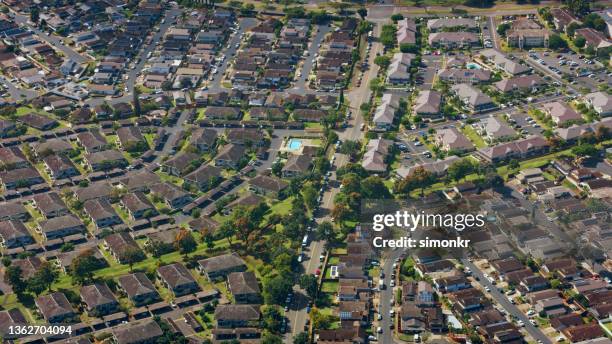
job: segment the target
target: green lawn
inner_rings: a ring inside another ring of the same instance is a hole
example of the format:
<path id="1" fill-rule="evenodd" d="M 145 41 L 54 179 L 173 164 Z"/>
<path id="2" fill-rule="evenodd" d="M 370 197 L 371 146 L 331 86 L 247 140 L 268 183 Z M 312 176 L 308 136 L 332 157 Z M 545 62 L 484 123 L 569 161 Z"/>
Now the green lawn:
<path id="1" fill-rule="evenodd" d="M 477 148 L 482 148 L 487 146 L 481 135 L 476 132 L 470 125 L 466 125 L 465 127 L 460 130 L 471 140 Z"/>

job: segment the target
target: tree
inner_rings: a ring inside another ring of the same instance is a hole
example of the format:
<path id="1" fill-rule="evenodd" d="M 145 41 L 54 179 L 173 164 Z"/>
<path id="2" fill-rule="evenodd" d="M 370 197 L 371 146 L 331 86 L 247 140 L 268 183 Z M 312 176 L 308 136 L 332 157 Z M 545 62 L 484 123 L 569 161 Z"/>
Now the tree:
<path id="1" fill-rule="evenodd" d="M 4 279 L 6 283 L 10 285 L 14 293 L 18 295 L 23 293 L 28 285 L 24 281 L 22 275 L 22 269 L 18 266 L 10 266 L 6 269 Z"/>
<path id="2" fill-rule="evenodd" d="M 365 21 L 365 17 L 366 17 L 368 12 L 366 8 L 364 7 L 362 7 L 358 9 L 357 12 L 363 21 L 364 19 Z"/>
<path id="3" fill-rule="evenodd" d="M 347 140 L 342 143 L 342 144 L 339 150 L 340 153 L 348 155 L 352 158 L 355 159 L 359 154 L 361 150 L 361 143 L 358 141 L 351 140 Z"/>
<path id="4" fill-rule="evenodd" d="M 497 26 L 497 32 L 500 36 L 504 36 L 505 38 L 506 33 L 511 27 L 510 23 L 503 23 Z"/>
<path id="5" fill-rule="evenodd" d="M 318 192 L 315 187 L 310 184 L 309 184 L 303 187 L 302 194 L 304 202 L 308 208 L 309 209 L 311 210 L 315 208 L 317 204 Z"/>
<path id="6" fill-rule="evenodd" d="M 330 314 L 324 314 L 320 312 L 317 308 L 313 308 L 310 313 L 310 317 L 312 325 L 314 330 L 329 329 L 334 321 L 338 321 L 338 317 L 334 316 Z"/>
<path id="7" fill-rule="evenodd" d="M 294 336 L 293 340 L 293 344 L 308 344 L 309 342 L 308 333 L 304 332 L 301 332 Z"/>
<path id="8" fill-rule="evenodd" d="M 592 28 L 598 31 L 603 32 L 606 30 L 606 23 L 601 16 L 595 13 L 591 13 L 583 17 L 583 25 L 586 27 Z"/>
<path id="9" fill-rule="evenodd" d="M 281 344 L 283 343 L 282 338 L 277 335 L 267 333 L 262 336 L 261 344 Z"/>
<path id="10" fill-rule="evenodd" d="M 586 0 L 565 0 L 564 2 L 565 4 L 571 12 L 575 15 L 580 16 L 584 15 L 589 12 L 589 2 Z"/>
<path id="11" fill-rule="evenodd" d="M 593 46 L 589 44 L 590 45 L 586 45 L 585 53 L 590 56 L 592 56 L 596 55 L 597 52 Z"/>
<path id="12" fill-rule="evenodd" d="M 466 158 L 455 162 L 448 167 L 447 174 L 452 180 L 459 181 L 475 171 L 475 165 L 470 160 Z"/>
<path id="13" fill-rule="evenodd" d="M 70 273 L 77 283 L 82 283 L 93 280 L 93 273 L 99 266 L 98 260 L 94 256 L 92 250 L 88 250 L 82 254 L 81 254 L 74 259 L 71 264 L 70 269 Z"/>
<path id="14" fill-rule="evenodd" d="M 391 61 L 390 57 L 385 55 L 380 55 L 382 56 L 378 56 L 374 59 L 374 63 L 378 65 L 380 68 L 385 69 L 390 65 Z"/>
<path id="15" fill-rule="evenodd" d="M 334 232 L 334 228 L 332 223 L 328 221 L 323 221 L 317 226 L 316 231 L 316 235 L 318 239 L 323 240 L 327 242 L 327 244 L 331 246 L 335 241 L 336 237 L 335 239 L 336 233 Z"/>
<path id="16" fill-rule="evenodd" d="M 584 47 L 586 44 L 586 39 L 584 37 L 580 36 L 579 36 L 575 39 L 574 40 L 574 45 L 579 48 L 584 48 Z"/>
<path id="17" fill-rule="evenodd" d="M 555 50 L 557 50 L 567 48 L 567 43 L 560 35 L 556 34 L 551 34 L 549 37 L 549 48 Z"/>
<path id="18" fill-rule="evenodd" d="M 393 48 L 396 42 L 396 30 L 395 25 L 386 24 L 388 25 L 383 25 L 379 41 L 388 49 Z"/>
<path id="19" fill-rule="evenodd" d="M 520 166 L 519 161 L 515 159 L 511 159 L 509 163 L 509 168 L 512 169 L 518 169 Z"/>
<path id="20" fill-rule="evenodd" d="M 580 24 L 579 24 L 575 22 L 571 22 L 566 28 L 567 35 L 570 37 L 574 37 L 575 31 L 580 28 Z"/>
<path id="21" fill-rule="evenodd" d="M 132 272 L 134 264 L 140 261 L 144 258 L 144 256 L 141 250 L 135 247 L 129 247 L 125 249 L 121 255 L 121 259 L 120 260 L 129 265 L 129 269 L 131 273 Z"/>
<path id="22" fill-rule="evenodd" d="M 361 182 L 361 194 L 363 198 L 370 198 L 387 199 L 392 198 L 388 188 L 384 183 L 383 179 L 377 176 L 372 176 L 365 179 Z"/>
<path id="23" fill-rule="evenodd" d="M 279 333 L 281 328 L 282 322 L 282 315 L 277 306 L 266 306 L 262 312 L 263 320 L 263 325 L 265 329 L 271 332 L 275 333 Z"/>
<path id="24" fill-rule="evenodd" d="M 408 43 L 403 43 L 401 44 L 400 45 L 400 51 L 403 53 L 414 53 L 414 54 L 418 53 L 419 49 L 419 48 L 417 45 Z"/>
<path id="25" fill-rule="evenodd" d="M 307 274 L 305 275 L 301 275 L 299 279 L 299 284 L 301 288 L 305 290 L 309 297 L 314 300 L 316 298 L 318 290 L 318 286 L 317 279 L 314 275 Z"/>
<path id="26" fill-rule="evenodd" d="M 590 144 L 581 144 L 572 148 L 572 153 L 580 157 L 587 157 L 587 156 L 591 157 L 596 155 L 599 151 L 594 145 Z"/>
<path id="27" fill-rule="evenodd" d="M 185 255 L 194 251 L 197 247 L 197 243 L 195 239 L 191 233 L 184 228 L 181 228 L 177 234 L 175 241 L 175 246 L 179 251 L 181 253 Z"/>
<path id="28" fill-rule="evenodd" d="M 292 284 L 290 280 L 285 276 L 280 275 L 270 278 L 264 279 L 263 286 L 263 294 L 265 303 L 270 305 L 272 304 L 276 304 L 280 305 L 284 302 L 287 295 L 292 289 Z"/>
<path id="29" fill-rule="evenodd" d="M 392 21 L 395 23 L 400 20 L 404 19 L 403 15 L 400 13 L 396 13 L 391 16 Z"/>
<path id="30" fill-rule="evenodd" d="M 40 11 L 38 7 L 32 7 L 30 11 L 30 19 L 33 23 L 37 24 L 40 18 Z"/>
<path id="31" fill-rule="evenodd" d="M 27 289 L 37 295 L 41 293 L 46 290 L 50 290 L 53 283 L 57 278 L 60 275 L 54 265 L 49 262 L 44 262 L 37 271 L 32 278 L 27 281 Z"/>

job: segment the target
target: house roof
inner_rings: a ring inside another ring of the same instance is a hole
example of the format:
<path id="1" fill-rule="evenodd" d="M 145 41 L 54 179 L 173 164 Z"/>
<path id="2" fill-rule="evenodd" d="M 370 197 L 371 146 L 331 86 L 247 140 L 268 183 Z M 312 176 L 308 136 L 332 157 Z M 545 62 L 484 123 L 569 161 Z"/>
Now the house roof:
<path id="1" fill-rule="evenodd" d="M 141 322 L 130 322 L 113 328 L 113 334 L 117 343 L 118 344 L 133 344 L 140 343 L 150 338 L 155 338 L 160 337 L 164 334 L 162 330 L 155 320 L 151 319 L 148 319 Z"/>
<path id="2" fill-rule="evenodd" d="M 75 313 L 70 303 L 64 294 L 60 292 L 55 292 L 50 294 L 49 294 L 38 297 L 35 302 L 38 308 L 45 318 L 48 319 L 54 317 Z"/>
<path id="3" fill-rule="evenodd" d="M 236 163 L 244 157 L 245 150 L 244 146 L 232 144 L 231 143 L 224 146 L 219 152 L 215 159 L 221 159 L 229 161 Z"/>
<path id="4" fill-rule="evenodd" d="M 84 226 L 80 219 L 70 213 L 69 215 L 66 215 L 53 218 L 40 222 L 39 226 L 43 232 L 47 233 L 56 231 L 68 228 L 78 227 L 79 226 L 84 228 Z"/>
<path id="5" fill-rule="evenodd" d="M 427 90 L 420 92 L 415 102 L 414 110 L 416 113 L 435 114 L 439 113 L 442 96 L 439 92 L 432 90 Z"/>
<path id="6" fill-rule="evenodd" d="M 47 193 L 39 194 L 32 197 L 35 203 L 37 208 L 43 213 L 43 215 L 61 211 L 67 210 L 67 207 L 65 203 L 61 198 L 56 192 L 51 192 Z"/>
<path id="7" fill-rule="evenodd" d="M 208 273 L 222 270 L 226 270 L 238 267 L 246 266 L 245 262 L 235 253 L 231 253 L 204 259 L 197 262 L 203 270 Z"/>
<path id="8" fill-rule="evenodd" d="M 228 284 L 230 291 L 233 295 L 246 294 L 259 294 L 260 290 L 256 276 L 253 272 L 233 272 L 228 275 Z"/>
<path id="9" fill-rule="evenodd" d="M 196 281 L 189 271 L 183 264 L 179 263 L 174 263 L 168 265 L 162 266 L 158 268 L 158 273 L 166 282 L 173 289 L 179 286 L 187 284 L 197 283 Z"/>
<path id="10" fill-rule="evenodd" d="M 451 150 L 457 149 L 458 150 L 463 150 L 470 149 L 474 148 L 474 144 L 464 135 L 456 128 L 449 128 L 447 129 L 441 129 L 436 132 L 436 139 L 445 147 L 447 147 Z"/>
<path id="11" fill-rule="evenodd" d="M 543 105 L 543 109 L 554 119 L 558 122 L 561 123 L 571 120 L 579 120 L 583 118 L 568 105 L 558 101 L 553 102 L 547 103 Z"/>
<path id="12" fill-rule="evenodd" d="M 16 220 L 11 220 L 5 221 L 0 222 L 0 236 L 5 242 L 14 239 L 25 237 L 31 237 L 31 236 L 24 224 L 20 221 Z"/>
<path id="13" fill-rule="evenodd" d="M 264 189 L 271 192 L 277 192 L 281 191 L 286 188 L 289 184 L 281 179 L 274 177 L 263 175 L 257 175 L 257 176 L 249 180 L 249 184 L 258 188 Z"/>
<path id="14" fill-rule="evenodd" d="M 140 272 L 130 274 L 119 277 L 118 281 L 122 289 L 125 290 L 126 294 L 131 298 L 139 295 L 143 295 L 151 293 L 158 293 L 153 284 L 150 280 L 144 273 Z"/>
<path id="15" fill-rule="evenodd" d="M 94 283 L 94 284 L 81 287 L 80 294 L 83 301 L 84 301 L 88 308 L 94 308 L 103 305 L 111 303 L 117 303 L 117 299 L 115 297 L 112 293 L 109 287 L 104 283 Z"/>
<path id="16" fill-rule="evenodd" d="M 202 183 L 206 183 L 215 178 L 222 178 L 221 174 L 222 170 L 221 168 L 210 165 L 203 165 L 198 168 L 184 177 L 185 180 L 194 183 L 198 184 Z"/>
<path id="17" fill-rule="evenodd" d="M 259 305 L 251 305 L 233 304 L 228 305 L 218 305 L 215 311 L 215 319 L 219 320 L 242 321 L 256 321 L 260 319 L 260 314 Z"/>
<path id="18" fill-rule="evenodd" d="M 136 212 L 142 210 L 155 209 L 152 203 L 147 198 L 144 193 L 140 192 L 135 192 L 133 193 L 128 193 L 123 196 L 121 200 L 122 204 L 131 212 Z"/>

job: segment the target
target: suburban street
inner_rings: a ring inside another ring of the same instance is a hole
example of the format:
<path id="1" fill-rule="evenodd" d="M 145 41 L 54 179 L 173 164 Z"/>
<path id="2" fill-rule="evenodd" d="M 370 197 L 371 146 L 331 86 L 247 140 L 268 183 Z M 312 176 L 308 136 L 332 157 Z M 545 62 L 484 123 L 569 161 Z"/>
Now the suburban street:
<path id="1" fill-rule="evenodd" d="M 66 46 L 63 42 L 61 38 L 47 33 L 42 31 L 35 26 L 30 24 L 29 19 L 31 19 L 27 16 L 15 11 L 11 11 L 14 15 L 14 20 L 17 24 L 26 26 L 41 38 L 54 47 L 59 50 L 68 57 L 78 63 L 84 63 L 90 61 L 90 59 L 77 52 L 70 47 Z"/>
<path id="2" fill-rule="evenodd" d="M 529 334 L 532 337 L 536 340 L 540 341 L 545 344 L 550 344 L 552 343 L 544 333 L 538 328 L 532 325 L 528 317 L 509 301 L 505 295 L 498 291 L 497 287 L 492 284 L 488 279 L 484 277 L 483 273 L 477 266 L 467 259 L 463 258 L 461 260 L 465 267 L 470 268 L 474 276 L 478 277 L 478 281 L 483 288 L 487 287 L 491 290 L 490 294 L 494 301 L 501 305 L 505 311 L 515 319 L 521 320 L 525 325 L 525 329 Z"/>

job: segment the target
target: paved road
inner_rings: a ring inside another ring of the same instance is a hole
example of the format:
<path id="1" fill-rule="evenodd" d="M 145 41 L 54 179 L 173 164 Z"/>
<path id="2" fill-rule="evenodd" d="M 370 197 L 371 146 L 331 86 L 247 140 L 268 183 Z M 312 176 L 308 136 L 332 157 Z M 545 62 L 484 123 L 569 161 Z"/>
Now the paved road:
<path id="1" fill-rule="evenodd" d="M 63 53 L 68 57 L 79 63 L 84 63 L 92 60 L 80 54 L 71 48 L 63 44 L 62 38 L 49 34 L 40 30 L 35 26 L 29 23 L 29 17 L 16 12 L 11 9 L 11 10 L 14 15 L 14 20 L 17 24 L 25 26 L 36 34 L 42 39 L 59 50 Z"/>
<path id="2" fill-rule="evenodd" d="M 359 109 L 361 104 L 369 100 L 370 92 L 368 85 L 370 79 L 376 77 L 378 67 L 372 62 L 377 53 L 381 48 L 380 43 L 374 43 L 372 49 L 371 54 L 367 57 L 373 67 L 365 73 L 360 87 L 350 90 L 346 95 L 348 103 L 353 115 L 349 121 L 349 127 L 337 133 L 341 140 L 361 140 L 365 134 L 359 129 L 364 120 Z M 335 196 L 339 191 L 339 187 L 333 187 L 338 185 L 336 179 L 335 170 L 345 165 L 349 160 L 346 155 L 338 153 L 334 153 L 335 160 L 332 169 L 332 175 L 330 178 L 329 189 L 324 192 L 322 201 L 318 212 L 315 219 L 317 224 L 330 219 L 330 214 L 333 207 L 333 201 Z M 302 302 L 298 305 L 293 305 L 287 315 L 289 322 L 291 331 L 285 336 L 284 343 L 291 343 L 293 336 L 303 331 L 308 315 L 304 309 L 305 305 Z M 304 271 L 307 274 L 313 274 L 319 266 L 319 257 L 324 250 L 325 241 L 316 240 L 311 242 L 308 248 L 306 258 L 303 263 Z M 375 27 L 375 32 L 380 32 L 380 25 Z M 296 287 L 295 290 L 303 295 L 303 292 Z"/>
<path id="3" fill-rule="evenodd" d="M 301 67 L 301 73 L 300 77 L 296 79 L 295 84 L 292 90 L 300 91 L 304 91 L 306 88 L 306 83 L 309 75 L 312 71 L 315 59 L 315 55 L 319 50 L 319 45 L 323 40 L 326 34 L 331 31 L 331 26 L 327 25 L 315 25 L 317 31 L 308 48 L 308 56 L 305 56 L 303 63 Z"/>
<path id="4" fill-rule="evenodd" d="M 255 18 L 244 18 L 239 21 L 239 27 L 236 33 L 232 36 L 228 42 L 228 47 L 223 53 L 226 57 L 219 68 L 217 73 L 209 84 L 209 88 L 212 90 L 217 90 L 222 89 L 221 83 L 229 65 L 230 61 L 237 51 L 238 49 L 236 46 L 240 44 L 242 38 L 245 32 L 256 25 L 257 21 Z"/>
<path id="5" fill-rule="evenodd" d="M 17 87 L 4 76 L 0 76 L 1 83 L 7 87 L 7 93 L 17 102 L 21 100 L 30 100 L 39 95 L 35 90 L 24 89 Z"/>
<path id="6" fill-rule="evenodd" d="M 391 329 L 391 324 L 396 325 L 394 319 L 390 314 L 390 311 L 395 303 L 394 299 L 395 295 L 394 288 L 390 288 L 391 276 L 393 272 L 393 265 L 396 259 L 400 257 L 405 251 L 402 249 L 386 250 L 383 264 L 382 265 L 382 270 L 385 274 L 384 283 L 386 287 L 381 291 L 379 297 L 380 303 L 379 310 L 383 317 L 379 324 L 383 331 L 383 333 L 378 335 L 380 343 L 385 344 L 395 343 L 394 337 L 393 335 L 394 329 Z"/>
<path id="7" fill-rule="evenodd" d="M 462 262 L 465 266 L 470 268 L 474 276 L 478 277 L 479 283 L 483 287 L 488 287 L 491 291 L 490 296 L 505 309 L 507 313 L 511 315 L 516 319 L 522 320 L 525 325 L 525 329 L 529 334 L 532 337 L 536 340 L 540 340 L 543 344 L 553 344 L 541 330 L 530 323 L 529 318 L 514 305 L 510 303 L 506 296 L 499 292 L 497 288 L 489 280 L 485 278 L 482 271 L 474 264 L 467 259 L 463 258 Z"/>
<path id="8" fill-rule="evenodd" d="M 118 90 L 125 93 L 120 97 L 90 97 L 85 103 L 91 106 L 101 105 L 105 101 L 110 104 L 115 104 L 121 102 L 131 102 L 132 100 L 136 80 L 144 67 L 147 59 L 146 58 L 147 54 L 154 51 L 158 42 L 162 39 L 169 27 L 173 25 L 172 22 L 181 14 L 182 10 L 178 8 L 172 8 L 164 13 L 165 22 L 163 24 L 159 24 L 159 31 L 154 34 L 150 43 L 142 48 L 133 60 L 139 62 L 135 64 L 134 68 L 129 69 L 126 75 L 129 77 L 125 81 L 125 85 L 128 89 L 126 93 L 124 90 Z"/>

